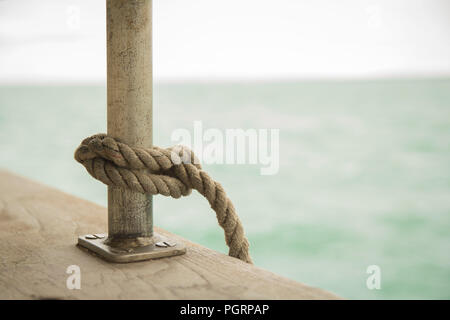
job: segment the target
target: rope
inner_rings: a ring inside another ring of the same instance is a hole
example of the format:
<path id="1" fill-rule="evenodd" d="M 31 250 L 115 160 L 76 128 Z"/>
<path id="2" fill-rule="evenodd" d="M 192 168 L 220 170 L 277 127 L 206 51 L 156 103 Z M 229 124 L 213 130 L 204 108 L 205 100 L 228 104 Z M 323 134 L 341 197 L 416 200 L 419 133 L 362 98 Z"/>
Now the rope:
<path id="1" fill-rule="evenodd" d="M 226 243 L 229 248 L 229 255 L 247 262 L 252 263 L 249 253 L 249 244 L 244 232 L 242 224 L 231 201 L 227 196 L 222 186 L 211 178 L 201 167 L 193 152 L 184 146 L 177 146 L 164 149 L 154 146 L 150 148 L 133 148 L 122 142 L 105 134 L 97 134 L 83 140 L 75 152 L 75 159 L 85 167 L 91 176 L 109 186 L 113 186 L 138 192 L 153 195 L 159 194 L 176 198 L 189 195 L 193 188 L 205 197 L 216 214 L 219 225 L 224 229 Z"/>

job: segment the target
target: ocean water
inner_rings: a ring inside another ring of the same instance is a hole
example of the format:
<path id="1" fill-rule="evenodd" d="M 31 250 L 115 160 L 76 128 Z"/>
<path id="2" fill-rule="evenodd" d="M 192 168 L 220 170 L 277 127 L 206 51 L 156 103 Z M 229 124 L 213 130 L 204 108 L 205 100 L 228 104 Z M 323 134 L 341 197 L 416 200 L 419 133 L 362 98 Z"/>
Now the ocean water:
<path id="1" fill-rule="evenodd" d="M 194 121 L 201 120 L 205 130 L 209 128 L 280 129 L 279 173 L 267 176 L 260 174 L 260 165 L 215 164 L 203 167 L 225 187 L 245 226 L 255 263 L 259 266 L 298 281 L 329 290 L 345 298 L 368 299 L 450 298 L 450 79 L 345 82 L 306 82 L 195 84 L 157 84 L 154 89 L 154 143 L 161 146 L 172 146 L 171 135 L 174 130 L 184 128 L 192 131 Z M 0 166 L 83 198 L 106 206 L 106 187 L 89 176 L 73 158 L 73 152 L 83 138 L 94 133 L 106 131 L 106 91 L 104 86 L 2 86 L 0 92 Z M 206 200 L 194 192 L 190 197 L 176 200 L 157 196 L 154 202 L 154 224 L 226 254 L 223 235 Z M 381 269 L 381 289 L 369 290 L 366 285 L 367 267 L 375 264 Z"/>

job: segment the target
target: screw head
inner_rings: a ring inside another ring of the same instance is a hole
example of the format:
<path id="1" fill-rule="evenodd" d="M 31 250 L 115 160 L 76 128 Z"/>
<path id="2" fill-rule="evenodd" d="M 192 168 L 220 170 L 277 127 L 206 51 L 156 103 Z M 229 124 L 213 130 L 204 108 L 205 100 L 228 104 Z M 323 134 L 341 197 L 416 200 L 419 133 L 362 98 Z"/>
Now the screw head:
<path id="1" fill-rule="evenodd" d="M 90 240 L 101 239 L 105 238 L 105 235 L 101 234 L 89 234 L 85 236 L 85 238 Z"/>
<path id="2" fill-rule="evenodd" d="M 161 247 L 165 247 L 163 248 L 167 247 L 167 244 L 164 242 L 158 242 L 154 244 L 156 245 L 154 246 Z"/>
<path id="3" fill-rule="evenodd" d="M 172 247 L 176 245 L 176 244 L 177 243 L 173 242 L 164 241 L 164 242 L 168 247 Z"/>

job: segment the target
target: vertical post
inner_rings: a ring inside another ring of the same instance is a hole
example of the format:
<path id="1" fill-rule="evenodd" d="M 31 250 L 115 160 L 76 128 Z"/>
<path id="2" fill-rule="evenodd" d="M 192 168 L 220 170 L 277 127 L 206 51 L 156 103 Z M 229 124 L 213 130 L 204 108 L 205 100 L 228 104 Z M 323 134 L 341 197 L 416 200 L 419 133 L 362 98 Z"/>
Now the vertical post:
<path id="1" fill-rule="evenodd" d="M 132 146 L 139 147 L 150 147 L 152 143 L 152 0 L 106 0 L 107 4 L 107 128 L 108 134 Z M 123 245 L 128 246 L 147 244 L 153 235 L 152 200 L 151 196 L 113 187 L 108 187 L 108 243 L 113 246 Z"/>
<path id="2" fill-rule="evenodd" d="M 121 140 L 131 146 L 145 148 L 151 147 L 152 143 L 152 0 L 106 0 L 107 8 L 107 128 L 108 134 Z M 104 234 L 89 234 L 78 237 L 78 245 L 96 253 L 105 259 L 112 262 L 132 262 L 180 255 L 186 253 L 186 248 L 183 243 L 177 242 L 165 236 L 153 232 L 152 197 L 150 196 L 115 187 L 108 187 L 108 237 Z"/>

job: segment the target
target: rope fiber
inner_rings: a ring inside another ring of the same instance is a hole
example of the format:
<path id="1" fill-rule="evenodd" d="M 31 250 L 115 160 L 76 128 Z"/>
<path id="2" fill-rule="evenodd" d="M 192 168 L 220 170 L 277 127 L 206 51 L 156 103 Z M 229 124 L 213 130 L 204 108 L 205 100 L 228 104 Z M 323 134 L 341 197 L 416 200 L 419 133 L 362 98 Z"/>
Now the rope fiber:
<path id="1" fill-rule="evenodd" d="M 83 165 L 91 176 L 109 186 L 113 186 L 138 192 L 153 195 L 159 194 L 176 198 L 189 195 L 193 188 L 205 197 L 216 214 L 219 225 L 224 229 L 226 243 L 229 248 L 229 255 L 249 263 L 253 263 L 249 254 L 249 244 L 244 232 L 243 226 L 231 201 L 227 196 L 221 184 L 215 181 L 203 170 L 193 152 L 184 146 L 177 146 L 164 149 L 156 146 L 149 148 L 133 148 L 117 139 L 105 134 L 97 134 L 83 140 L 75 152 L 75 159 Z"/>

